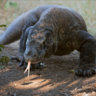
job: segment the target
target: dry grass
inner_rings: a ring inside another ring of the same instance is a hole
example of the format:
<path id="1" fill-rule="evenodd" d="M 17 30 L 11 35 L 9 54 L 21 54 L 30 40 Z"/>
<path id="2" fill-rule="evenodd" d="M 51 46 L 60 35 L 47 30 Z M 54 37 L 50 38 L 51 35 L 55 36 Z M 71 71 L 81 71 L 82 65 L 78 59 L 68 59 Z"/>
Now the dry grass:
<path id="1" fill-rule="evenodd" d="M 96 5 L 96 0 L 7 0 L 9 1 L 16 2 L 18 6 L 16 8 L 10 7 L 6 9 L 0 9 L 0 22 L 1 20 L 0 24 L 7 24 L 7 25 L 13 21 L 11 20 L 14 20 L 17 16 L 26 11 L 41 5 L 54 5 L 52 4 L 58 5 L 62 5 L 67 6 L 72 8 L 82 15 L 85 20 L 88 27 L 89 32 L 93 34 L 94 36 L 96 33 L 95 34 L 96 24 L 96 7 L 95 3 Z"/>

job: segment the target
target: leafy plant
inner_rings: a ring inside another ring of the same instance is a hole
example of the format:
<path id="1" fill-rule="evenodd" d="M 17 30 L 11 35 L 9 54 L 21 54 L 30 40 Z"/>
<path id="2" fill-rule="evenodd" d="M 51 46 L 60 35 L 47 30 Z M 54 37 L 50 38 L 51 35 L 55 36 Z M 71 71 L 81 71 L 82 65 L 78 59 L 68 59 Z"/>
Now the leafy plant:
<path id="1" fill-rule="evenodd" d="M 10 60 L 8 56 L 2 56 L 0 59 L 0 69 L 6 68 L 5 67 L 4 63 L 7 64 L 8 64 L 8 63 Z M 0 51 L 1 53 L 2 49 L 6 48 L 3 46 L 5 45 L 0 45 Z M 7 27 L 5 26 L 7 25 L 4 24 L 0 25 L 0 27 Z"/>
<path id="2" fill-rule="evenodd" d="M 3 24 L 1 25 L 0 26 L 1 27 L 7 27 L 7 25 Z"/>
<path id="3" fill-rule="evenodd" d="M 2 56 L 0 59 L 0 69 L 1 69 L 5 68 L 5 64 L 9 64 L 8 63 L 10 60 L 8 56 Z M 4 47 L 5 49 L 4 45 L 0 45 L 0 53 Z"/>
<path id="4" fill-rule="evenodd" d="M 5 68 L 5 64 L 8 64 L 9 60 L 10 61 L 9 57 L 5 56 L 2 56 L 0 59 L 0 69 L 1 69 Z M 0 45 L 0 53 L 4 47 L 4 45 Z"/>
<path id="5" fill-rule="evenodd" d="M 7 3 L 6 1 L 5 8 L 13 7 L 16 8 L 17 7 L 17 3 L 16 2 L 8 1 Z"/>
<path id="6" fill-rule="evenodd" d="M 76 71 L 73 69 L 70 70 L 68 70 L 68 72 L 73 73 Z"/>
<path id="7" fill-rule="evenodd" d="M 0 50 L 1 52 L 4 47 L 4 45 L 0 45 Z"/>
<path id="8" fill-rule="evenodd" d="M 5 65 L 8 64 L 8 63 L 10 60 L 8 56 L 2 56 L 0 59 L 0 69 L 6 68 L 5 67 Z M 0 53 L 4 47 L 3 45 L 0 45 Z"/>
<path id="9" fill-rule="evenodd" d="M 2 56 L 0 59 L 0 61 L 2 64 L 6 63 L 4 64 L 8 64 L 9 60 L 10 61 L 9 57 L 5 56 Z"/>

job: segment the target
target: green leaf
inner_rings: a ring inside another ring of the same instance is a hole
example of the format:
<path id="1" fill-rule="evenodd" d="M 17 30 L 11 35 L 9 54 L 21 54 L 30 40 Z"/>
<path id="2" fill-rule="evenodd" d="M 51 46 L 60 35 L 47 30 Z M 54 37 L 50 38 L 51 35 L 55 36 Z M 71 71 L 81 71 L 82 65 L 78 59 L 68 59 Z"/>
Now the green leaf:
<path id="1" fill-rule="evenodd" d="M 4 45 L 0 45 L 0 50 L 1 52 L 4 47 Z"/>
<path id="2" fill-rule="evenodd" d="M 17 7 L 17 3 L 15 2 L 9 2 L 9 5 L 13 7 Z"/>
<path id="3" fill-rule="evenodd" d="M 17 3 L 15 2 L 8 1 L 5 5 L 5 8 L 14 7 L 16 8 L 17 7 Z"/>
<path id="4" fill-rule="evenodd" d="M 0 27 L 7 27 L 7 25 L 3 24 L 1 24 Z"/>
<path id="5" fill-rule="evenodd" d="M 10 6 L 8 1 L 5 5 L 5 7 L 6 9 L 10 7 Z"/>
<path id="6" fill-rule="evenodd" d="M 75 71 L 76 70 L 73 69 L 69 70 L 69 72 L 74 73 Z"/>
<path id="7" fill-rule="evenodd" d="M 0 45 L 0 48 L 5 48 L 4 45 Z"/>
<path id="8" fill-rule="evenodd" d="M 3 56 L 0 58 L 0 62 L 3 63 L 8 63 L 10 60 L 8 56 Z"/>
<path id="9" fill-rule="evenodd" d="M 0 48 L 0 51 L 2 51 L 2 48 Z"/>

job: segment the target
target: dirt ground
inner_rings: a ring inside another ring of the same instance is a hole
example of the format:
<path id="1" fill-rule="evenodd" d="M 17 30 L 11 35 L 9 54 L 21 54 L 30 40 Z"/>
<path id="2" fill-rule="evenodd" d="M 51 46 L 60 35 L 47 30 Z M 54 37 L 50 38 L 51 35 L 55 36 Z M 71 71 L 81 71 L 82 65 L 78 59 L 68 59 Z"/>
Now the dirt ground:
<path id="1" fill-rule="evenodd" d="M 26 73 L 25 75 L 24 72 L 23 68 L 19 68 L 18 65 L 19 63 L 15 61 L 12 62 L 7 65 L 6 66 L 4 69 L 0 70 L 0 96 L 96 96 L 96 75 L 93 76 L 89 78 L 86 78 L 78 77 L 74 75 L 74 71 L 71 71 L 77 68 L 79 60 L 79 53 L 76 51 L 75 51 L 69 55 L 64 56 L 60 57 L 53 56 L 50 58 L 44 60 L 44 61 L 47 65 L 47 68 L 41 69 L 43 70 L 38 69 L 31 71 L 29 78 Z M 6 47 L 1 54 L 4 55 L 6 54 L 8 56 L 16 56 L 18 52 L 18 42 L 17 42 L 7 46 Z"/>
<path id="2" fill-rule="evenodd" d="M 0 69 L 0 96 L 96 96 L 96 75 L 92 76 L 93 77 L 86 78 L 78 77 L 74 75 L 74 70 L 78 67 L 79 59 L 79 53 L 76 51 L 75 51 L 69 55 L 63 56 L 61 57 L 57 56 L 53 56 L 49 58 L 44 60 L 45 64 L 47 64 L 47 67 L 41 70 L 40 69 L 32 70 L 29 77 L 25 74 L 23 68 L 18 67 L 19 62 L 14 61 L 7 64 L 5 68 L 4 69 Z M 93 9 L 96 9 L 95 0 L 87 0 L 79 0 L 82 1 L 78 3 L 78 0 L 77 0 L 77 3 L 75 3 L 76 1 L 74 0 L 33 0 L 36 2 L 32 2 L 32 0 L 9 0 L 9 1 L 13 1 L 17 2 L 19 8 L 16 9 L 16 10 L 13 8 L 5 10 L 0 10 L 0 24 L 9 24 L 13 19 L 14 18 L 21 13 L 32 8 L 41 5 L 52 4 L 67 5 L 65 6 L 69 5 L 69 7 L 76 8 L 79 13 L 81 13 L 87 23 L 88 27 L 92 33 L 96 31 L 96 21 L 95 23 L 96 17 L 96 11 Z M 0 55 L 6 55 L 10 57 L 11 56 L 16 56 L 18 53 L 18 42 L 16 42 L 14 43 L 6 46 Z M 71 3 L 69 2 L 72 1 Z M 87 3 L 84 2 L 86 1 Z M 92 1 L 94 2 L 89 2 Z"/>

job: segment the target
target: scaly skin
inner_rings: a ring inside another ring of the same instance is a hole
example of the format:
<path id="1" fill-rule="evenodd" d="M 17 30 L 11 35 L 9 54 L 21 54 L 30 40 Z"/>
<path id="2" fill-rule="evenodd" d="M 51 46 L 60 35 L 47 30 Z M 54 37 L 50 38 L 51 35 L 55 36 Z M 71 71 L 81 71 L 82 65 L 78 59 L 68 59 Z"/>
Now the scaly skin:
<path id="1" fill-rule="evenodd" d="M 75 72 L 76 75 L 81 76 L 92 76 L 95 72 L 96 74 L 95 59 L 96 45 L 95 40 L 87 31 L 86 25 L 82 17 L 77 13 L 71 9 L 65 8 L 59 6 L 55 6 L 54 8 L 47 9 L 41 16 L 38 22 L 33 26 L 28 27 L 23 33 L 21 37 L 20 50 L 22 50 L 22 52 L 20 51 L 25 59 L 25 61 L 31 60 L 32 61 L 37 61 L 42 58 L 51 56 L 52 55 L 57 55 L 59 56 L 71 53 L 74 50 L 78 50 L 80 53 L 80 60 L 78 69 Z"/>
<path id="2" fill-rule="evenodd" d="M 0 40 L 0 44 L 5 45 L 9 44 L 19 39 L 20 39 L 21 33 L 22 35 L 22 30 L 24 29 L 24 25 L 27 25 L 28 28 L 29 24 L 31 24 L 31 26 L 35 24 L 39 19 L 42 14 L 47 8 L 52 7 L 50 6 L 40 6 L 42 7 L 38 7 L 28 11 L 29 12 L 26 12 L 17 17 L 8 27 L 2 35 L 1 33 Z"/>
<path id="3" fill-rule="evenodd" d="M 0 44 L 6 44 L 11 43 L 11 42 L 16 40 L 21 36 L 20 42 L 20 46 L 19 50 L 20 54 L 20 58 L 26 62 L 29 60 L 33 62 L 37 61 L 42 60 L 42 58 L 48 57 L 52 55 L 56 55 L 60 56 L 71 53 L 72 51 L 76 50 L 80 52 L 80 57 L 79 66 L 75 73 L 76 75 L 81 76 L 91 76 L 96 73 L 95 61 L 96 51 L 96 42 L 94 38 L 89 34 L 87 30 L 86 25 L 82 17 L 76 12 L 73 9 L 60 6 L 42 6 L 44 7 L 39 7 L 33 10 L 29 11 L 27 15 L 26 14 L 26 13 L 17 18 L 8 28 L 5 32 L 3 36 L 2 34 L 0 41 Z M 9 34 L 10 34 L 8 37 L 6 36 Z M 18 36 L 15 34 L 19 34 Z M 24 19 L 24 23 L 23 21 Z"/>

